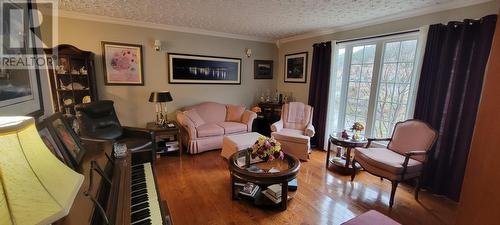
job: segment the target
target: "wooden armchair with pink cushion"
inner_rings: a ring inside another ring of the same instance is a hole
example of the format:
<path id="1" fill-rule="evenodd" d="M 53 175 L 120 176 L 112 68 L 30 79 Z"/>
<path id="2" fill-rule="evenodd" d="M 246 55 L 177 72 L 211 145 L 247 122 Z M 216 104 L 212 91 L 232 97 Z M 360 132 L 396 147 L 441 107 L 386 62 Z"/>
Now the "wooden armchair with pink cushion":
<path id="1" fill-rule="evenodd" d="M 418 199 L 418 194 L 420 187 L 423 170 L 429 151 L 437 139 L 437 132 L 428 124 L 422 121 L 414 119 L 396 123 L 391 138 L 385 138 L 377 139 L 369 138 L 366 148 L 356 148 L 353 162 L 352 163 L 354 169 L 355 163 L 359 163 L 366 171 L 376 176 L 390 180 L 392 183 L 392 187 L 389 206 L 393 207 L 395 192 L 399 182 L 410 179 L 416 179 L 417 183 L 415 191 L 415 199 Z M 389 141 L 386 148 L 371 147 L 372 141 Z M 356 172 L 353 170 L 351 181 L 355 178 Z"/>
<path id="2" fill-rule="evenodd" d="M 271 136 L 281 143 L 283 151 L 292 155 L 293 155 L 301 160 L 309 160 L 310 144 L 310 138 L 314 136 L 315 132 L 314 128 L 312 124 L 313 108 L 310 106 L 300 102 L 291 102 L 282 106 L 282 110 L 281 119 L 273 124 L 272 123 L 271 129 L 272 131 Z"/>
<path id="3" fill-rule="evenodd" d="M 206 102 L 182 108 L 176 114 L 177 120 L 181 126 L 181 133 L 182 143 L 186 143 L 189 154 L 194 154 L 222 148 L 223 137 L 227 135 L 246 133 L 252 131 L 253 120 L 258 116 L 254 112 L 247 110 L 242 106 L 222 104 L 214 102 Z"/>

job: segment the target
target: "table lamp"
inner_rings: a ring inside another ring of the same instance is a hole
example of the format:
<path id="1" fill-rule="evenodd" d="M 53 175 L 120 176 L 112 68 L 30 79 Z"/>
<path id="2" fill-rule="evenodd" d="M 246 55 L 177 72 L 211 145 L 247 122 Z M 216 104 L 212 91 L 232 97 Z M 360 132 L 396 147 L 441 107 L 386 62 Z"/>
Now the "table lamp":
<path id="1" fill-rule="evenodd" d="M 35 126 L 34 119 L 30 117 L 0 117 L 0 224 L 4 225 L 19 224 L 50 224 L 67 215 L 83 181 L 83 176 L 75 172 L 56 158 L 41 139 Z"/>
<path id="2" fill-rule="evenodd" d="M 173 100 L 171 95 L 170 92 L 166 91 L 164 92 L 152 92 L 149 99 L 149 102 L 153 102 L 157 104 L 155 104 L 156 118 L 156 124 L 162 126 L 168 121 L 167 118 L 167 106 L 166 102 L 170 102 Z"/>

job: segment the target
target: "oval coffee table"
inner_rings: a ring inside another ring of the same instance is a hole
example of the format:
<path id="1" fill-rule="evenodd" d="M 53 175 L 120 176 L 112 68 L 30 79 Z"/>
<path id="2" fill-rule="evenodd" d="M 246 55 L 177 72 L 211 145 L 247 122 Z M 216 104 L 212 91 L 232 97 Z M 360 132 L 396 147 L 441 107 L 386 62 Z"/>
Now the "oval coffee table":
<path id="1" fill-rule="evenodd" d="M 275 204 L 264 195 L 258 192 L 253 200 L 255 205 L 279 205 L 280 210 L 286 210 L 287 206 L 287 200 L 291 199 L 288 194 L 288 182 L 296 178 L 300 168 L 300 161 L 295 157 L 285 153 L 285 156 L 283 160 L 277 159 L 267 162 L 252 162 L 248 153 L 247 150 L 242 150 L 231 155 L 228 161 L 228 165 L 231 177 L 231 183 L 232 199 L 234 200 L 238 199 L 238 189 L 235 184 L 237 182 L 244 182 L 242 183 L 250 182 L 260 186 L 261 190 L 265 190 L 269 185 L 276 184 L 281 184 L 281 202 Z M 256 166 L 265 171 L 263 172 L 252 172 L 246 169 L 251 166 Z M 272 168 L 280 170 L 279 172 L 266 172 Z"/>

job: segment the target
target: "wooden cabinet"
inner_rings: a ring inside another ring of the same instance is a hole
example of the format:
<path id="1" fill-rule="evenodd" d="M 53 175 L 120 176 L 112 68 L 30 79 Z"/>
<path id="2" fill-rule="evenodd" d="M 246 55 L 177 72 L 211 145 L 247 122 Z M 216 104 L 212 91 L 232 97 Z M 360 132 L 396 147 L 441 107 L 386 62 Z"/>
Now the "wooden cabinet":
<path id="1" fill-rule="evenodd" d="M 258 116 L 254 121 L 253 131 L 254 131 L 267 136 L 270 136 L 271 132 L 270 128 L 273 123 L 280 120 L 281 117 L 282 103 L 270 102 L 261 102 L 263 103 L 258 103 L 258 105 L 261 109 L 262 112 L 258 114 Z"/>
<path id="2" fill-rule="evenodd" d="M 98 100 L 97 89 L 96 85 L 94 59 L 94 53 L 81 50 L 74 46 L 70 45 L 60 45 L 50 49 L 44 49 L 46 54 L 49 56 L 53 56 L 51 61 L 49 61 L 49 69 L 50 83 L 55 112 L 61 112 L 68 117 L 75 115 L 74 105 L 90 100 L 94 101 Z"/>

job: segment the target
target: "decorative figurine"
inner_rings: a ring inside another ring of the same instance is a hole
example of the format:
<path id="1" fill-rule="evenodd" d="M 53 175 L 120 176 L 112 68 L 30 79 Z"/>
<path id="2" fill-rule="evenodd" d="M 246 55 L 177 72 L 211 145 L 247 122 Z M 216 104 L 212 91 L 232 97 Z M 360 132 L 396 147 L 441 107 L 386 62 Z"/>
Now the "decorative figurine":
<path id="1" fill-rule="evenodd" d="M 67 71 L 64 69 L 64 65 L 61 65 L 57 66 L 56 72 L 59 74 L 66 74 Z"/>
<path id="2" fill-rule="evenodd" d="M 341 134 L 341 137 L 344 139 L 349 139 L 349 136 L 346 130 L 343 130 Z"/>
<path id="3" fill-rule="evenodd" d="M 88 73 L 88 72 L 85 68 L 85 66 L 82 66 L 79 71 L 80 74 L 83 75 L 87 75 Z"/>

